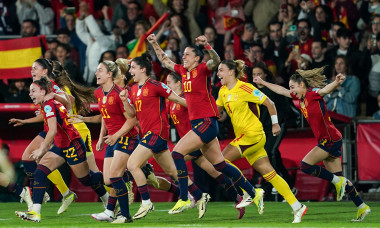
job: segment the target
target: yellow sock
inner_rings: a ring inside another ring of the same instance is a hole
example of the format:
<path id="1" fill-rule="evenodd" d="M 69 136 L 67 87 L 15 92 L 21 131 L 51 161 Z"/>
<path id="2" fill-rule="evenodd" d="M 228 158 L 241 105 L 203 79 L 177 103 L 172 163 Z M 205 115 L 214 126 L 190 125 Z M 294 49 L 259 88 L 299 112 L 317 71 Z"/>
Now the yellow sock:
<path id="1" fill-rule="evenodd" d="M 110 187 L 109 187 L 106 185 L 104 185 L 105 188 L 108 193 L 110 193 Z"/>
<path id="2" fill-rule="evenodd" d="M 282 196 L 288 203 L 290 205 L 291 205 L 297 201 L 296 197 L 295 197 L 286 181 L 273 170 L 273 171 L 268 173 L 263 176 L 266 181 L 270 182 L 273 186 Z"/>
<path id="3" fill-rule="evenodd" d="M 51 182 L 55 185 L 62 195 L 69 190 L 69 189 L 63 179 L 59 171 L 56 169 L 47 176 Z"/>

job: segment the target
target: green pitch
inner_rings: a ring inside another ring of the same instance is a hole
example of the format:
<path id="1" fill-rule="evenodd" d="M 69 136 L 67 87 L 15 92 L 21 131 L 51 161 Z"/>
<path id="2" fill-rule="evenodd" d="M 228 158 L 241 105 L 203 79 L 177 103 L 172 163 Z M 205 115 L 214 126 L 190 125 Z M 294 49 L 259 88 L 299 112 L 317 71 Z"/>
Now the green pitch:
<path id="1" fill-rule="evenodd" d="M 11 203 L 0 203 L 0 227 L 119 227 L 123 226 L 136 227 L 380 227 L 380 202 L 368 202 L 372 210 L 371 214 L 361 223 L 353 223 L 349 221 L 356 216 L 356 209 L 352 202 L 308 202 L 304 203 L 308 208 L 307 212 L 301 224 L 291 224 L 293 217 L 291 210 L 287 203 L 275 202 L 265 202 L 265 213 L 259 216 L 255 206 L 247 207 L 245 216 L 240 220 L 237 219 L 238 212 L 233 206 L 233 202 L 210 202 L 204 218 L 198 220 L 198 210 L 194 208 L 177 215 L 169 215 L 168 210 L 176 203 L 155 203 L 155 210 L 144 218 L 129 224 L 115 225 L 105 222 L 100 222 L 93 219 L 89 214 L 104 211 L 100 203 L 73 203 L 70 207 L 68 211 L 61 215 L 55 215 L 60 205 L 59 203 L 48 203 L 43 205 L 42 210 L 42 219 L 40 223 L 35 223 L 22 220 L 14 215 L 14 210 L 24 210 L 27 204 Z M 137 210 L 140 203 L 134 203 L 130 209 L 132 216 Z"/>

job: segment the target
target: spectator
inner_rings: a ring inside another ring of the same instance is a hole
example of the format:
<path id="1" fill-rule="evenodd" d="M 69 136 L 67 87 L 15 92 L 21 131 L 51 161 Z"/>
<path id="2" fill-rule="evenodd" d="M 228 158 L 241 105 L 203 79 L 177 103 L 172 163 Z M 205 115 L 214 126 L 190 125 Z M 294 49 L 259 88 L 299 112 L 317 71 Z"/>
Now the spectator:
<path id="1" fill-rule="evenodd" d="M 295 7 L 293 5 L 289 4 L 282 4 L 280 10 L 278 14 L 275 18 L 274 21 L 278 21 L 282 23 L 282 37 L 286 38 L 289 44 L 297 40 L 296 34 L 297 35 L 296 29 L 297 31 L 296 21 L 297 15 L 297 11 Z"/>
<path id="2" fill-rule="evenodd" d="M 371 23 L 371 20 L 374 20 L 370 17 L 373 15 L 380 14 L 380 1 L 378 0 L 373 0 L 369 1 L 362 1 L 360 7 L 360 12 L 359 10 L 360 17 L 357 23 L 357 26 L 359 30 L 366 30 Z"/>
<path id="3" fill-rule="evenodd" d="M 344 23 L 348 29 L 349 29 L 354 32 L 358 31 L 357 30 L 356 24 L 359 19 L 359 12 L 357 7 L 353 1 L 351 0 L 341 0 L 337 1 L 332 1 L 330 6 L 333 10 L 333 15 L 335 16 L 334 21 L 340 21 Z"/>
<path id="4" fill-rule="evenodd" d="M 264 33 L 266 29 L 268 24 L 273 16 L 277 13 L 279 8 L 280 8 L 280 1 L 274 0 L 257 0 L 253 1 L 251 0 L 246 2 L 244 6 L 244 13 L 246 17 L 247 18 L 252 17 L 252 21 L 254 21 L 256 26 L 257 26 L 257 30 L 259 34 L 263 34 Z"/>
<path id="5" fill-rule="evenodd" d="M 285 122 L 286 118 L 291 111 L 290 105 L 288 100 L 283 96 L 277 94 L 266 87 L 262 85 L 255 85 L 258 89 L 266 95 L 270 100 L 274 102 L 278 115 L 278 122 L 281 128 L 280 134 L 276 136 L 273 135 L 272 128 L 272 124 L 271 117 L 269 113 L 267 108 L 263 105 L 259 105 L 260 111 L 260 121 L 263 125 L 263 129 L 265 133 L 266 137 L 265 149 L 268 155 L 270 162 L 278 174 L 282 176 L 286 181 L 291 189 L 294 187 L 294 180 L 290 176 L 283 164 L 279 147 L 282 140 L 286 134 L 286 126 Z M 252 77 L 259 77 L 263 80 L 273 83 L 275 79 L 271 73 L 263 62 L 258 62 L 253 66 L 252 73 Z"/>
<path id="6" fill-rule="evenodd" d="M 46 51 L 43 56 L 44 56 L 45 59 L 49 59 L 56 60 L 56 47 L 58 46 L 59 42 L 58 40 L 54 38 L 55 39 L 50 39 L 47 41 L 47 45 L 48 49 Z"/>
<path id="7" fill-rule="evenodd" d="M 255 43 L 246 51 L 246 55 L 249 61 L 249 62 L 247 65 L 251 67 L 256 64 L 256 63 L 261 62 L 265 63 L 266 66 L 273 76 L 275 78 L 273 78 L 275 81 L 277 74 L 277 69 L 275 64 L 272 60 L 268 59 L 264 59 L 264 54 L 262 46 L 256 43 Z"/>
<path id="8" fill-rule="evenodd" d="M 331 79 L 332 69 L 331 64 L 332 66 L 332 60 L 329 59 L 326 55 L 327 49 L 327 45 L 325 41 L 323 40 L 314 40 L 312 44 L 312 58 L 313 58 L 312 62 L 310 66 L 311 69 L 323 67 L 325 66 L 324 73 L 327 79 L 329 80 Z"/>
<path id="9" fill-rule="evenodd" d="M 80 73 L 79 67 L 74 63 L 70 57 L 71 55 L 70 46 L 65 43 L 61 43 L 57 45 L 56 51 L 56 55 L 57 59 L 67 72 L 70 78 L 75 82 L 83 84 L 84 82 L 82 77 Z"/>
<path id="10" fill-rule="evenodd" d="M 73 14 L 67 14 L 63 11 L 62 10 L 60 25 L 61 23 L 61 28 L 67 28 L 70 32 L 70 44 L 78 50 L 80 58 L 80 71 L 82 75 L 84 72 L 86 61 L 86 46 L 79 38 L 76 32 L 75 27 L 75 22 L 76 20 Z"/>
<path id="11" fill-rule="evenodd" d="M 115 62 L 116 60 L 116 52 L 112 50 L 108 50 L 104 52 L 103 52 L 100 57 L 99 62 L 100 63 L 104 61 L 110 61 Z"/>
<path id="12" fill-rule="evenodd" d="M 87 45 L 86 56 L 86 64 L 84 73 L 83 77 L 84 81 L 87 85 L 92 85 L 93 81 L 94 83 L 95 74 L 101 54 L 106 50 L 115 49 L 115 35 L 104 35 L 101 31 L 98 25 L 93 16 L 89 14 L 89 7 L 87 3 L 81 1 L 79 12 L 80 17 L 76 22 L 76 32 L 81 41 Z"/>
<path id="13" fill-rule="evenodd" d="M 225 46 L 224 55 L 224 59 L 227 60 L 234 60 L 236 59 L 234 51 L 234 45 L 233 43 L 229 43 Z"/>
<path id="14" fill-rule="evenodd" d="M 67 28 L 62 28 L 57 31 L 57 40 L 61 43 L 70 45 L 70 51 L 69 55 L 71 60 L 79 67 L 80 65 L 80 59 L 78 50 L 71 44 L 70 43 L 71 39 L 70 32 Z"/>
<path id="15" fill-rule="evenodd" d="M 54 13 L 52 9 L 51 10 L 50 2 L 46 0 L 38 0 L 40 1 L 34 0 L 26 1 L 22 0 L 18 0 L 16 3 L 17 9 L 17 14 L 19 22 L 23 22 L 26 19 L 38 20 L 39 24 L 40 34 L 46 34 L 48 35 L 53 34 L 54 30 Z"/>
<path id="16" fill-rule="evenodd" d="M 117 46 L 116 51 L 116 59 L 123 58 L 123 59 L 127 59 L 129 55 L 130 54 L 128 49 L 125 45 L 121 44 Z"/>
<path id="17" fill-rule="evenodd" d="M 339 29 L 346 28 L 346 27 L 342 22 L 338 21 L 339 22 L 334 22 L 332 25 L 330 32 L 332 39 L 332 43 L 328 43 L 328 50 L 329 50 L 336 46 L 337 44 L 338 46 L 337 37 L 337 32 Z"/>
<path id="18" fill-rule="evenodd" d="M 24 37 L 32 37 L 37 35 L 37 31 L 38 25 L 36 21 L 34 20 L 29 19 L 25 19 L 22 24 L 21 32 L 21 36 Z"/>
<path id="19" fill-rule="evenodd" d="M 150 26 L 148 22 L 144 20 L 140 20 L 135 23 L 134 31 L 134 35 L 135 39 L 127 43 L 127 46 L 130 52 L 132 52 L 132 51 L 136 45 L 139 39 L 149 30 Z"/>
<path id="20" fill-rule="evenodd" d="M 351 31 L 345 28 L 344 28 L 337 30 L 337 41 L 338 45 L 333 48 L 330 52 L 331 58 L 335 60 L 336 56 L 341 55 L 347 56 L 348 60 L 348 65 L 352 66 L 352 72 L 354 75 L 358 75 L 358 76 L 361 80 L 363 83 L 368 74 L 368 69 L 371 67 L 364 64 L 366 64 L 364 60 L 364 55 L 362 56 L 355 45 L 352 42 L 351 33 L 352 35 Z"/>
<path id="21" fill-rule="evenodd" d="M 378 111 L 373 114 L 373 119 L 380 120 L 380 91 L 377 96 L 377 105 L 379 109 Z"/>
<path id="22" fill-rule="evenodd" d="M 334 64 L 334 69 L 331 81 L 335 81 L 335 77 L 340 73 L 347 76 L 346 77 L 342 84 L 336 88 L 333 92 L 329 94 L 324 97 L 326 104 L 328 110 L 344 115 L 354 118 L 356 116 L 357 110 L 358 97 L 360 93 L 360 83 L 359 79 L 355 76 L 351 74 L 351 70 L 346 57 L 341 55 L 336 57 Z"/>
<path id="23" fill-rule="evenodd" d="M 373 115 L 374 111 L 375 113 L 377 109 L 377 97 L 380 90 L 380 33 L 379 33 L 376 38 L 377 42 L 377 50 L 373 53 L 370 55 L 372 66 L 370 70 L 368 78 L 369 84 L 368 88 L 366 88 L 367 90 L 366 111 L 366 115 L 369 116 Z"/>
<path id="24" fill-rule="evenodd" d="M 219 39 L 216 30 L 213 26 L 209 25 L 207 26 L 206 26 L 204 30 L 204 34 L 206 37 L 208 42 L 211 46 L 217 53 L 220 56 L 222 56 L 223 52 L 223 40 Z"/>
<path id="25" fill-rule="evenodd" d="M 200 1 L 196 0 L 190 0 L 186 1 L 182 0 L 168 0 L 167 7 L 163 4 L 162 0 L 154 0 L 154 5 L 153 3 L 154 8 L 158 15 L 162 16 L 165 13 L 169 11 L 176 14 L 180 15 L 181 19 L 183 23 L 182 26 L 188 26 L 189 30 L 189 34 L 187 34 L 187 31 L 182 28 L 184 34 L 190 42 L 193 42 L 197 37 L 201 35 L 201 31 L 195 19 L 199 12 L 200 8 Z"/>
<path id="26" fill-rule="evenodd" d="M 311 24 L 308 20 L 304 19 L 302 19 L 297 22 L 297 28 L 298 40 L 292 43 L 292 45 L 296 46 L 297 45 L 301 54 L 306 54 L 310 56 L 312 55 L 311 50 L 312 43 L 314 39 L 315 38 L 320 37 L 320 34 L 314 34 L 312 37 L 310 33 L 311 28 Z"/>
<path id="27" fill-rule="evenodd" d="M 9 87 L 7 93 L 5 97 L 5 102 L 8 103 L 31 103 L 32 101 L 29 96 L 29 85 L 27 85 L 26 80 L 27 79 L 11 79 L 13 80 L 9 80 Z"/>
<path id="28" fill-rule="evenodd" d="M 373 16 L 371 21 L 370 22 L 370 30 L 365 31 L 363 35 L 359 46 L 359 50 L 363 52 L 366 47 L 372 54 L 377 48 L 375 47 L 377 46 L 376 41 L 376 35 L 379 34 L 380 30 L 380 14 L 378 14 Z"/>
<path id="29" fill-rule="evenodd" d="M 14 35 L 19 34 L 20 28 L 17 18 L 16 10 L 15 1 L 2 1 L 4 0 L 0 1 L 0 12 L 2 12 L 0 15 L 0 35 Z"/>

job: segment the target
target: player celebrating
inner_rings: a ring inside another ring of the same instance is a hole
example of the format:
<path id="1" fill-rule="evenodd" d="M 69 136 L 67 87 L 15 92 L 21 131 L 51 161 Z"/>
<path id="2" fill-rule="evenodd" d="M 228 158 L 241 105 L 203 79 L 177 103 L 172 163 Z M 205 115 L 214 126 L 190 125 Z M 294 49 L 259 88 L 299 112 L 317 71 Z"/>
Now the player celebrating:
<path id="1" fill-rule="evenodd" d="M 107 146 L 105 155 L 103 169 L 104 181 L 106 185 L 113 184 L 111 189 L 106 210 L 98 214 L 92 214 L 92 217 L 101 221 L 112 221 L 114 216 L 114 211 L 117 199 L 119 202 L 121 213 L 113 223 L 129 223 L 133 221 L 129 213 L 128 198 L 128 190 L 123 179 L 129 158 L 138 143 L 135 113 L 134 110 L 124 110 L 123 102 L 120 99 L 119 94 L 123 89 L 114 83 L 113 81 L 120 70 L 117 64 L 111 61 L 103 61 L 98 66 L 96 73 L 97 84 L 101 86 L 95 90 L 95 96 L 97 100 L 102 117 L 99 139 L 96 147 L 98 151 L 102 150 L 105 142 Z M 127 173 L 125 175 L 131 175 Z"/>
<path id="2" fill-rule="evenodd" d="M 146 179 L 140 167 L 147 162 L 147 160 L 153 156 L 166 173 L 177 180 L 177 174 L 173 160 L 168 149 L 169 125 L 168 118 L 165 106 L 165 97 L 179 104 L 186 106 L 185 100 L 174 93 L 163 83 L 155 81 L 148 77 L 152 70 L 151 56 L 147 52 L 132 60 L 129 71 L 133 77 L 134 81 L 138 83 L 131 87 L 129 94 L 129 99 L 133 105 L 130 105 L 127 99 L 128 95 L 128 91 L 124 89 L 125 93 L 123 99 L 125 110 L 135 111 L 142 133 L 145 136 L 140 140 L 139 144 L 132 154 L 128 162 L 128 169 L 132 174 L 137 186 L 142 199 L 142 203 L 138 211 L 133 217 L 133 219 L 139 219 L 144 217 L 150 212 L 154 210 L 154 206 L 151 202 Z"/>
<path id="3" fill-rule="evenodd" d="M 254 82 L 265 86 L 277 93 L 293 99 L 293 103 L 301 110 L 305 118 L 308 122 L 312 130 L 315 137 L 318 141 L 318 145 L 311 150 L 303 159 L 299 167 L 304 173 L 318 177 L 329 181 L 335 185 L 337 193 L 337 201 L 340 201 L 346 192 L 357 207 L 358 208 L 357 217 L 351 221 L 362 221 L 371 211 L 370 207 L 364 203 L 353 185 L 349 180 L 342 176 L 341 156 L 342 136 L 338 129 L 332 123 L 325 104 L 323 97 L 336 89 L 345 79 L 345 75 L 339 73 L 336 77 L 336 80 L 326 85 L 326 77 L 320 73 L 325 69 L 323 67 L 310 70 L 299 70 L 290 77 L 289 86 L 290 90 L 278 85 L 272 84 L 263 80 L 259 77 L 254 77 Z M 326 168 L 316 165 L 322 160 Z"/>
<path id="4" fill-rule="evenodd" d="M 52 90 L 54 93 L 49 94 L 50 98 L 53 98 L 61 103 L 69 110 L 72 108 L 71 99 L 69 95 L 62 91 L 58 85 L 52 80 L 55 76 L 52 71 L 53 69 L 53 63 L 48 59 L 39 58 L 33 63 L 31 72 L 33 81 L 38 80 L 44 76 L 49 78 L 52 86 Z M 31 153 L 35 150 L 39 148 L 44 139 L 46 135 L 46 125 L 44 125 L 44 131 L 40 132 L 31 142 L 25 150 L 22 156 L 22 160 L 24 167 L 26 173 L 29 179 L 30 183 L 30 187 L 32 188 L 34 179 L 34 173 L 37 167 L 37 162 L 30 157 Z M 51 182 L 54 183 L 62 195 L 62 205 L 58 210 L 57 214 L 60 214 L 67 210 L 70 204 L 75 200 L 76 196 L 67 186 L 62 178 L 61 174 L 58 170 L 54 170 L 48 177 Z M 23 120 L 11 118 L 9 122 L 15 126 L 20 126 L 24 124 L 43 122 L 43 115 L 38 115 L 35 117 Z M 45 192 L 44 201 L 45 202 L 50 200 L 49 195 Z"/>
<path id="5" fill-rule="evenodd" d="M 33 189 L 33 203 L 32 210 L 27 212 L 16 211 L 16 215 L 24 219 L 36 222 L 41 221 L 41 206 L 46 187 L 46 178 L 51 172 L 59 167 L 66 161 L 70 166 L 74 174 L 84 186 L 91 186 L 99 196 L 106 194 L 100 175 L 90 175 L 85 153 L 86 149 L 85 145 L 78 132 L 72 125 L 68 123 L 68 112 L 62 104 L 52 99 L 44 100 L 52 96 L 47 95 L 51 92 L 51 83 L 45 76 L 40 79 L 33 82 L 30 87 L 30 96 L 34 104 L 40 104 L 46 127 L 46 137 L 38 149 L 33 151 L 31 155 L 35 160 L 40 160 L 35 172 L 35 179 Z"/>
<path id="6" fill-rule="evenodd" d="M 262 200 L 263 194 L 255 194 L 255 189 L 239 171 L 230 164 L 226 163 L 220 149 L 219 143 L 216 137 L 218 132 L 218 128 L 217 119 L 219 116 L 215 101 L 211 94 L 211 84 L 210 77 L 213 69 L 217 67 L 220 62 L 220 58 L 208 43 L 206 36 L 200 36 L 195 41 L 204 46 L 212 58 L 206 63 L 201 63 L 204 54 L 198 46 L 192 45 L 186 48 L 183 54 L 183 65 L 176 64 L 169 59 L 157 43 L 154 33 L 147 37 L 161 63 L 167 68 L 182 76 L 183 80 L 182 83 L 185 95 L 192 127 L 192 130 L 187 133 L 176 145 L 172 154 L 177 169 L 180 189 L 180 199 L 176 204 L 169 212 L 171 214 L 179 213 L 190 207 L 191 203 L 187 196 L 188 188 L 187 184 L 188 180 L 188 174 L 184 156 L 199 149 L 217 170 L 228 176 L 234 182 L 248 193 L 253 198 L 255 203 L 260 207 L 259 202 Z M 201 207 L 206 210 L 207 203 L 210 197 L 204 197 Z"/>
<path id="7" fill-rule="evenodd" d="M 236 205 L 240 202 L 241 198 L 238 193 L 236 189 L 233 185 L 230 179 L 223 174 L 216 170 L 212 165 L 203 155 L 200 150 L 198 150 L 185 156 L 185 161 L 194 160 L 196 164 L 204 170 L 220 184 L 224 187 L 234 201 L 235 201 Z M 168 107 L 170 116 L 176 128 L 181 139 L 184 135 L 191 130 L 191 124 L 189 119 L 188 112 L 187 108 L 177 104 L 171 101 L 169 101 Z M 184 97 L 182 86 L 182 77 L 176 73 L 172 72 L 167 77 L 167 83 L 168 87 L 172 89 L 176 93 L 183 97 Z M 244 207 L 236 209 L 240 212 L 238 218 L 240 219 L 244 216 L 245 212 L 245 208 Z M 189 188 L 190 192 L 193 187 L 192 185 Z M 200 204 L 197 205 L 200 207 Z"/>
<path id="8" fill-rule="evenodd" d="M 251 84 L 242 82 L 238 78 L 244 75 L 244 62 L 241 60 L 225 60 L 219 65 L 217 75 L 221 80 L 222 86 L 219 92 L 219 97 L 216 102 L 220 114 L 224 108 L 230 117 L 236 138 L 224 149 L 223 154 L 226 159 L 233 161 L 245 157 L 252 166 L 256 170 L 269 182 L 273 185 L 289 204 L 293 208 L 294 219 L 293 223 L 300 223 L 302 216 L 306 213 L 307 207 L 299 202 L 291 191 L 288 185 L 281 176 L 278 175 L 270 163 L 264 147 L 266 140 L 262 124 L 258 119 L 260 114 L 258 105 L 265 105 L 272 118 L 272 131 L 273 135 L 278 135 L 281 130 L 277 118 L 277 112 L 274 103 L 256 88 Z M 235 207 L 239 208 L 249 205 L 250 201 L 244 200 Z M 264 211 L 259 210 L 259 214 L 262 214 Z M 264 190 L 260 190 L 262 194 Z"/>

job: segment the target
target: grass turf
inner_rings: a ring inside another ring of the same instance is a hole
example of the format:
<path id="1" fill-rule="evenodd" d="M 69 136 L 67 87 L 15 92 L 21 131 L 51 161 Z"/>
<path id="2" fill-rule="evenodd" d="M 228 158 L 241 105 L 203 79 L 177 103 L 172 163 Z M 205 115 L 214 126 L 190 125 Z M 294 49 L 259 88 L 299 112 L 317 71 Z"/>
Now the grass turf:
<path id="1" fill-rule="evenodd" d="M 304 216 L 301 224 L 292 224 L 293 216 L 290 208 L 287 203 L 273 202 L 265 202 L 265 212 L 262 216 L 258 215 L 256 207 L 254 205 L 247 208 L 245 216 L 240 220 L 237 219 L 238 212 L 233 206 L 233 202 L 210 202 L 205 215 L 202 219 L 198 219 L 198 212 L 197 208 L 191 209 L 180 214 L 174 215 L 169 215 L 168 211 L 176 203 L 155 203 L 155 210 L 142 219 L 134 221 L 133 223 L 116 225 L 105 222 L 100 222 L 91 218 L 91 213 L 97 213 L 103 211 L 102 203 L 73 203 L 67 211 L 61 215 L 57 215 L 56 213 L 60 205 L 59 203 L 47 203 L 42 206 L 42 219 L 40 223 L 35 223 L 28 221 L 24 221 L 14 215 L 14 210 L 24 210 L 27 204 L 11 203 L 0 203 L 0 227 L 118 227 L 122 226 L 137 227 L 380 227 L 380 202 L 368 202 L 372 210 L 370 215 L 365 218 L 364 222 L 356 223 L 352 223 L 351 219 L 355 217 L 357 211 L 352 202 L 306 202 L 304 203 L 308 208 L 306 215 Z M 134 203 L 130 208 L 131 214 L 135 213 L 139 207 L 139 203 Z"/>

